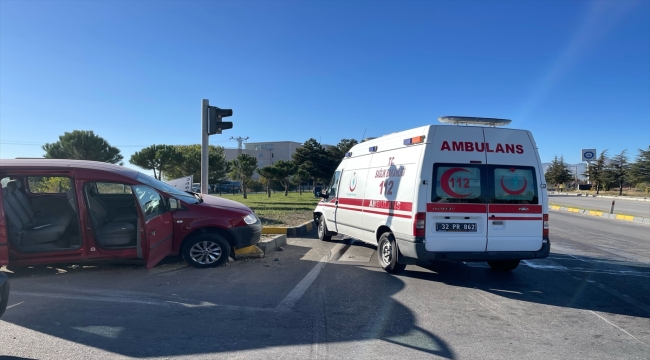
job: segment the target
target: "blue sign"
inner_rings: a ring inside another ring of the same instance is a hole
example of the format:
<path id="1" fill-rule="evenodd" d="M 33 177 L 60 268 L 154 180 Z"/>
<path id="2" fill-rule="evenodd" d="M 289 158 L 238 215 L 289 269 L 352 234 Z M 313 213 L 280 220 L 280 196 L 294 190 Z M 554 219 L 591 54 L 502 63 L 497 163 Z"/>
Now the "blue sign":
<path id="1" fill-rule="evenodd" d="M 596 149 L 582 149 L 582 161 L 590 161 L 595 160 L 596 156 Z"/>

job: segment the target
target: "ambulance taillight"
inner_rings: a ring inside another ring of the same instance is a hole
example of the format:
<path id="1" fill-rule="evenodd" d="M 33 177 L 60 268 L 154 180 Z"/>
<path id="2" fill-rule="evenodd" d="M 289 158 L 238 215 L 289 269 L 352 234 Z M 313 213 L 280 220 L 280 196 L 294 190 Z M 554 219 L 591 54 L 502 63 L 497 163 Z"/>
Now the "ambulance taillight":
<path id="1" fill-rule="evenodd" d="M 543 237 L 548 237 L 549 235 L 549 227 L 548 214 L 543 214 Z"/>
<path id="2" fill-rule="evenodd" d="M 413 236 L 420 237 L 424 237 L 426 234 L 426 213 L 424 212 L 418 212 L 420 213 L 416 213 L 413 224 Z"/>

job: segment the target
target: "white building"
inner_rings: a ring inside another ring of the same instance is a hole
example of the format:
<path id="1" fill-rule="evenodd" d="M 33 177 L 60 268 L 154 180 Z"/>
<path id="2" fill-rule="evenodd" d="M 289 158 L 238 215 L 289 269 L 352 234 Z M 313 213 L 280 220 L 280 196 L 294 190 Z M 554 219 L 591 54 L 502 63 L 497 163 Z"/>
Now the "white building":
<path id="1" fill-rule="evenodd" d="M 224 153 L 226 160 L 233 160 L 241 153 L 247 154 L 257 159 L 258 169 L 272 164 L 280 160 L 292 160 L 292 156 L 295 152 L 302 144 L 297 142 L 289 141 L 277 141 L 275 142 L 255 142 L 245 143 L 243 149 L 231 148 L 225 148 Z M 252 178 L 256 180 L 259 179 L 259 174 L 255 173 Z"/>

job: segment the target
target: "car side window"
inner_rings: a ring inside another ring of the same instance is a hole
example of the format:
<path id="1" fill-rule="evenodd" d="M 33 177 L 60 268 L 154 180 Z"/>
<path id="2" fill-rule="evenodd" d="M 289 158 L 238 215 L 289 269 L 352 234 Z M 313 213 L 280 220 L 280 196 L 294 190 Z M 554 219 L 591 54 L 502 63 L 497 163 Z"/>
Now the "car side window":
<path id="1" fill-rule="evenodd" d="M 27 187 L 30 192 L 36 194 L 64 194 L 71 189 L 71 180 L 69 177 L 61 176 L 30 176 L 26 178 L 27 180 Z"/>
<path id="2" fill-rule="evenodd" d="M 144 215 L 146 219 L 150 219 L 164 213 L 166 210 L 165 204 L 162 197 L 158 192 L 151 188 L 147 186 L 141 185 L 137 185 L 132 187 Z"/>
<path id="3" fill-rule="evenodd" d="M 96 182 L 97 192 L 100 194 L 131 194 L 132 192 L 131 186 L 129 185 L 117 183 L 112 183 Z"/>

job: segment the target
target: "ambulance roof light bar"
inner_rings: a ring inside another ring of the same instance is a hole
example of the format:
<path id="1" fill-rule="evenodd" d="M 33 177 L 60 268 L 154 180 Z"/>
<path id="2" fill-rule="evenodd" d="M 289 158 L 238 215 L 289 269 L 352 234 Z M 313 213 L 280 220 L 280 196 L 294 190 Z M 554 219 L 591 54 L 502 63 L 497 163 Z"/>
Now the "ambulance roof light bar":
<path id="1" fill-rule="evenodd" d="M 470 125 L 483 125 L 495 127 L 498 126 L 504 126 L 510 124 L 512 120 L 507 119 L 489 118 L 476 117 L 454 116 L 444 116 L 437 119 L 442 123 L 447 123 L 457 125 L 461 124 Z"/>

